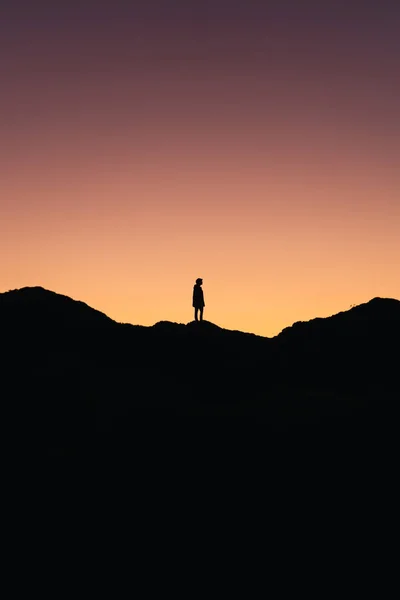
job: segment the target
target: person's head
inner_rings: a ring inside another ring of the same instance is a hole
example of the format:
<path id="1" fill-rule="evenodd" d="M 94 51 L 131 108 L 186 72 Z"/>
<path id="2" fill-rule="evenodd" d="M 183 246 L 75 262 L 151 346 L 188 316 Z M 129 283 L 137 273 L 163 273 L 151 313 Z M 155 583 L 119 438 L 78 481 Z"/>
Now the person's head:
<path id="1" fill-rule="evenodd" d="M 198 285 L 202 285 L 203 281 L 201 278 L 197 278 L 196 280 L 196 284 Z"/>

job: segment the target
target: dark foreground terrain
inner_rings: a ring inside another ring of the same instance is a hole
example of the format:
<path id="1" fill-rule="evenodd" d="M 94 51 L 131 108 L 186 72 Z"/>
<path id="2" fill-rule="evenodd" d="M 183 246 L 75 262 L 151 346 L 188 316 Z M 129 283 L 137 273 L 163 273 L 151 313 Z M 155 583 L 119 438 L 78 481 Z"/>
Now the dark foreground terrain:
<path id="1" fill-rule="evenodd" d="M 384 435 L 394 425 L 399 397 L 399 369 L 400 301 L 379 298 L 328 318 L 296 323 L 271 339 L 220 328 L 210 322 L 182 324 L 164 322 L 148 327 L 119 324 L 84 304 L 41 288 L 24 288 L 0 294 L 0 309 L 3 427 L 13 449 L 65 454 L 120 452 L 141 455 L 156 452 L 161 454 L 177 443 L 182 453 L 193 444 L 203 453 L 217 444 L 247 448 L 278 440 L 277 452 L 295 448 L 300 440 L 331 439 L 340 447 L 341 440 L 351 439 L 355 442 Z"/>

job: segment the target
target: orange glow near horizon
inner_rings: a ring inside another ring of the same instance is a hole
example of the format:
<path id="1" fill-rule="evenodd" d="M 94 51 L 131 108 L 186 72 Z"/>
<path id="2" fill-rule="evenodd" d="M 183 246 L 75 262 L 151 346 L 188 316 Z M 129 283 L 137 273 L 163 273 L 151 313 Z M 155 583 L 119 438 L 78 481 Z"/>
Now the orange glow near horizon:
<path id="1" fill-rule="evenodd" d="M 93 37 L 94 50 L 88 50 L 85 31 L 70 58 L 51 36 L 43 38 L 27 64 L 16 51 L 2 77 L 7 90 L 0 109 L 7 118 L 1 126 L 2 152 L 0 250 L 4 260 L 0 275 L 0 291 L 38 285 L 85 302 L 120 322 L 149 325 L 161 320 L 184 322 L 192 320 L 191 294 L 196 277 L 202 277 L 206 305 L 204 317 L 222 327 L 272 336 L 296 321 L 328 316 L 377 296 L 400 298 L 400 119 L 398 102 L 399 80 L 394 53 L 374 62 L 360 51 L 343 55 L 315 40 L 314 45 L 326 53 L 324 66 L 317 65 L 315 47 L 310 55 L 294 30 L 286 35 L 304 51 L 302 56 L 273 54 L 262 60 L 244 52 L 238 61 L 218 54 L 219 45 L 209 43 L 211 58 L 183 58 L 193 52 L 186 35 L 177 46 L 170 37 L 156 41 L 168 59 L 130 56 L 122 45 L 106 58 L 99 52 L 103 46 Z M 226 47 L 234 45 L 235 36 L 226 34 Z M 53 66 L 51 48 L 59 62 L 58 70 Z"/>

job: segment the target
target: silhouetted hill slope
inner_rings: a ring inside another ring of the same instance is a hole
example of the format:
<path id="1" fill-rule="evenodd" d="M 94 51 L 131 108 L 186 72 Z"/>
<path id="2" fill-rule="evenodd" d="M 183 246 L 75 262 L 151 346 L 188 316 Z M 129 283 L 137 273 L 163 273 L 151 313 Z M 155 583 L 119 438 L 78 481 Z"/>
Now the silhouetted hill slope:
<path id="1" fill-rule="evenodd" d="M 327 378 L 334 383 L 353 383 L 358 386 L 373 384 L 384 387 L 392 383 L 397 376 L 397 365 L 399 360 L 398 343 L 400 336 L 400 301 L 392 299 L 375 298 L 368 302 L 327 318 L 317 318 L 307 322 L 298 322 L 283 330 L 275 339 L 275 354 L 288 362 L 298 377 L 307 377 L 312 370 L 314 379 L 323 380 Z"/>
<path id="2" fill-rule="evenodd" d="M 73 300 L 69 297 L 45 289 L 41 287 L 26 287 L 18 290 L 13 290 L 0 294 L 0 321 L 2 327 L 36 327 L 43 328 L 60 327 L 77 329 L 82 328 L 92 328 L 108 326 L 114 322 L 104 314 L 80 301 Z"/>
<path id="3" fill-rule="evenodd" d="M 227 330 L 209 322 L 181 324 L 161 321 L 150 327 L 118 323 L 83 303 L 41 288 L 24 288 L 0 294 L 0 315 L 3 388 L 13 407 L 18 407 L 18 420 L 27 419 L 27 427 L 44 444 L 74 444 L 89 437 L 111 435 L 130 440 L 132 429 L 143 416 L 162 420 L 185 415 L 256 417 L 268 428 L 294 427 L 363 418 L 391 413 L 399 400 L 398 366 L 399 362 L 398 342 L 400 334 L 400 301 L 376 298 L 369 302 L 328 318 L 296 323 L 273 338 Z"/>
<path id="4" fill-rule="evenodd" d="M 335 331 L 339 331 L 349 337 L 360 334 L 364 336 L 375 335 L 376 332 L 383 332 L 384 335 L 388 333 L 388 328 L 398 327 L 400 322 L 400 300 L 385 298 L 374 298 L 368 302 L 354 307 L 346 311 L 340 312 L 330 317 L 324 318 L 316 318 L 306 322 L 296 322 L 291 326 L 286 328 L 277 336 L 282 340 L 294 339 L 296 336 L 301 337 L 311 336 L 310 339 L 315 339 L 315 335 L 331 335 Z"/>

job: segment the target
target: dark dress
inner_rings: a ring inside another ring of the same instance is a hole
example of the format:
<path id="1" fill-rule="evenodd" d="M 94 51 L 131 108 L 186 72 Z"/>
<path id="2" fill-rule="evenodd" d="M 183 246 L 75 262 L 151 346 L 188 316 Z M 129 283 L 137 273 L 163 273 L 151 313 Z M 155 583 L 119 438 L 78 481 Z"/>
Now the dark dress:
<path id="1" fill-rule="evenodd" d="M 196 284 L 195 283 L 193 290 L 193 301 L 192 306 L 195 308 L 203 308 L 205 305 L 204 300 L 204 296 L 203 291 L 200 285 Z"/>

